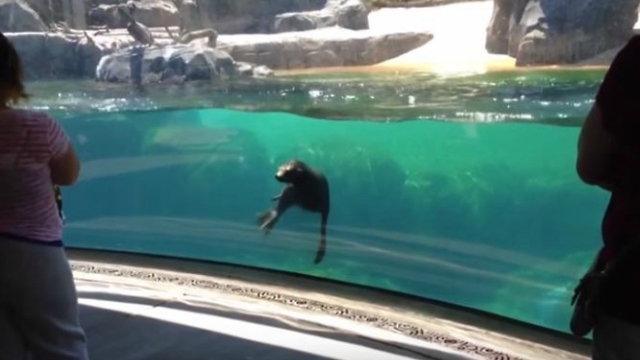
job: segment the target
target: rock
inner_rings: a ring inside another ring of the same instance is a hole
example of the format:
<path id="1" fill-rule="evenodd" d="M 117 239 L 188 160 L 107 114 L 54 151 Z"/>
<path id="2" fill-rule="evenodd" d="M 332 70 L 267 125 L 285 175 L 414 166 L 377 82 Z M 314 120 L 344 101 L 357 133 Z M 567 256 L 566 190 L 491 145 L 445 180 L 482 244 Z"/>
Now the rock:
<path id="1" fill-rule="evenodd" d="M 144 84 L 162 82 L 180 82 L 205 80 L 210 81 L 238 75 L 249 76 L 266 73 L 262 68 L 256 72 L 254 68 L 248 69 L 252 64 L 243 64 L 239 67 L 227 52 L 195 44 L 188 45 L 177 44 L 146 47 L 132 47 L 117 51 L 102 58 L 99 63 L 96 70 L 96 77 L 98 81 L 123 83 L 138 79 Z M 141 59 L 141 63 L 136 64 L 137 59 Z"/>
<path id="2" fill-rule="evenodd" d="M 117 10 L 117 5 L 107 5 L 101 4 L 100 6 L 94 7 L 89 10 L 87 15 L 88 21 L 89 26 L 106 26 L 110 28 L 126 28 L 127 20 L 122 17 Z"/>
<path id="3" fill-rule="evenodd" d="M 574 0 L 570 1 L 558 0 L 494 0 L 494 12 L 487 30 L 486 47 L 490 53 L 509 55 L 515 57 L 517 66 L 553 64 L 571 64 L 590 58 L 608 50 L 621 46 L 633 35 L 633 28 L 638 19 L 637 9 L 640 4 L 640 0 L 609 0 L 605 1 L 589 0 Z"/>
<path id="4" fill-rule="evenodd" d="M 492 16 L 488 25 L 485 46 L 488 52 L 496 54 L 509 54 L 509 47 L 510 31 L 519 21 L 526 5 L 527 0 L 494 0 Z"/>
<path id="5" fill-rule="evenodd" d="M 370 10 L 363 0 L 218 0 L 176 0 L 180 10 L 182 27 L 189 31 L 213 27 L 221 34 L 238 34 L 279 32 L 309 30 L 333 26 L 339 26 L 351 29 L 368 29 L 368 14 Z"/>
<path id="6" fill-rule="evenodd" d="M 55 23 L 64 22 L 70 27 L 76 29 L 86 29 L 86 15 L 85 0 L 24 0 L 40 17 L 44 23 L 50 25 Z"/>
<path id="7" fill-rule="evenodd" d="M 44 31 L 48 28 L 40 17 L 27 3 L 22 0 L 0 0 L 0 32 L 31 32 Z"/>
<path id="8" fill-rule="evenodd" d="M 29 6 L 32 9 L 39 15 L 41 19 L 45 24 L 49 24 L 54 22 L 54 10 L 52 6 L 53 4 L 48 0 L 24 0 Z"/>
<path id="9" fill-rule="evenodd" d="M 265 66 L 261 65 L 257 66 L 253 64 L 245 62 L 235 62 L 235 70 L 238 75 L 243 76 L 261 78 L 266 78 L 275 76 L 272 70 Z"/>
<path id="10" fill-rule="evenodd" d="M 326 6 L 321 10 L 302 12 L 292 12 L 276 15 L 273 27 L 275 33 L 281 32 L 302 31 L 337 26 L 349 29 L 360 30 L 369 28 L 368 15 L 370 10 L 361 0 L 328 0 Z"/>
<path id="11" fill-rule="evenodd" d="M 183 32 L 194 31 L 212 27 L 213 25 L 204 11 L 201 11 L 196 0 L 181 0 L 178 6 L 180 18 L 179 27 Z"/>
<path id="12" fill-rule="evenodd" d="M 318 28 L 319 22 L 322 21 L 326 21 L 329 19 L 319 19 L 311 12 L 307 13 L 287 13 L 276 16 L 273 32 L 283 32 L 304 31 Z"/>
<path id="13" fill-rule="evenodd" d="M 196 39 L 188 45 L 175 45 L 164 31 L 155 30 L 156 45 L 147 49 L 144 54 L 143 68 L 140 72 L 147 82 L 215 78 L 231 75 L 258 77 L 274 76 L 272 69 L 290 69 L 316 67 L 371 65 L 400 55 L 424 44 L 433 37 L 427 33 L 380 33 L 369 30 L 356 31 L 338 28 L 322 29 L 293 33 L 241 35 L 221 35 L 218 39 L 218 50 L 206 47 L 207 39 Z M 78 31 L 69 34 L 31 33 L 9 33 L 5 35 L 15 44 L 24 64 L 27 79 L 43 80 L 48 79 L 100 78 L 106 81 L 130 81 L 131 67 L 128 56 L 136 55 L 135 40 L 123 29 L 116 29 L 102 34 L 92 30 L 87 31 L 89 38 Z M 173 65 L 185 63 L 176 74 L 169 73 Z M 154 64 L 151 72 L 148 64 Z M 182 60 L 171 60 L 177 56 Z"/>
<path id="14" fill-rule="evenodd" d="M 95 78 L 97 65 L 102 57 L 121 49 L 130 47 L 135 44 L 134 39 L 123 29 L 97 36 L 90 30 L 91 40 L 80 33 L 68 34 L 37 32 L 21 33 L 9 33 L 5 34 L 14 45 L 24 65 L 26 78 L 29 80 Z M 170 39 L 161 39 L 158 43 L 165 44 L 170 43 Z M 47 58 L 47 61 L 42 61 L 43 57 Z"/>
<path id="15" fill-rule="evenodd" d="M 180 26 L 180 15 L 176 6 L 171 0 L 138 0 L 134 2 L 137 8 L 135 15 L 136 21 L 148 27 Z M 90 9 L 88 13 L 88 24 L 94 26 L 108 26 L 111 28 L 125 28 L 128 22 L 117 10 L 119 6 L 125 6 L 124 0 L 122 4 L 101 4 Z"/>
<path id="16" fill-rule="evenodd" d="M 264 65 L 272 69 L 287 69 L 336 66 L 351 66 L 370 65 L 396 57 L 425 44 L 434 37 L 429 33 L 419 32 L 383 33 L 366 30 L 355 31 L 336 27 L 308 31 L 273 34 L 238 35 L 227 35 L 218 37 L 218 48 L 226 51 L 237 61 L 242 61 Z"/>
<path id="17" fill-rule="evenodd" d="M 274 75 L 273 70 L 272 70 L 266 66 L 262 65 L 258 65 L 254 67 L 252 73 L 253 77 L 262 78 L 266 78 L 275 76 Z"/>
<path id="18" fill-rule="evenodd" d="M 7 37 L 14 45 L 24 66 L 26 80 L 59 79 L 77 78 L 91 76 L 95 73 L 95 65 L 102 55 L 102 51 L 96 45 L 91 43 L 85 38 L 71 39 L 59 34 L 35 33 L 8 33 Z"/>
<path id="19" fill-rule="evenodd" d="M 87 29 L 86 12 L 84 0 L 67 0 L 62 2 L 62 9 L 64 21 L 73 29 Z"/>

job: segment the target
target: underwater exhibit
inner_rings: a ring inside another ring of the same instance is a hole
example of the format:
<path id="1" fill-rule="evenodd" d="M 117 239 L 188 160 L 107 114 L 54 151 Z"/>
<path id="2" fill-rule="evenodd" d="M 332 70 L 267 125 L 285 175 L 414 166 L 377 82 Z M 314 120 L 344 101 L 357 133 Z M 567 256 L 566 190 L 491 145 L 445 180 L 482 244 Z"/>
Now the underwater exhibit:
<path id="1" fill-rule="evenodd" d="M 499 25 L 499 12 L 519 12 L 496 0 L 466 2 L 417 8 L 393 6 L 394 1 L 274 1 L 258 6 L 245 1 L 160 1 L 162 6 L 139 0 L 136 8 L 95 0 L 75 3 L 84 15 L 39 9 L 3 10 L 21 12 L 23 21 L 0 29 L 15 43 L 25 64 L 31 100 L 23 106 L 48 112 L 62 123 L 83 162 L 79 183 L 62 189 L 65 217 L 64 241 L 67 247 L 112 250 L 197 259 L 285 271 L 389 290 L 480 310 L 567 333 L 573 289 L 601 244 L 600 225 L 609 194 L 579 181 L 575 168 L 578 134 L 611 59 L 622 43 L 612 35 L 609 47 L 598 48 L 583 42 L 559 50 L 558 44 L 527 44 L 527 33 L 518 42 Z M 295 158 L 326 176 L 330 202 L 326 230 L 326 249 L 321 261 L 314 261 L 320 243 L 321 213 L 291 206 L 267 235 L 260 229 L 259 215 L 275 207 L 286 184 L 275 178 L 279 166 Z M 625 15 L 634 2 L 614 1 L 616 7 L 588 8 L 604 17 L 620 16 L 630 35 L 636 22 Z M 154 40 L 136 38 L 131 24 L 143 24 Z M 577 13 L 569 23 L 597 23 L 588 13 Z M 537 9 L 556 14 L 560 9 Z"/>

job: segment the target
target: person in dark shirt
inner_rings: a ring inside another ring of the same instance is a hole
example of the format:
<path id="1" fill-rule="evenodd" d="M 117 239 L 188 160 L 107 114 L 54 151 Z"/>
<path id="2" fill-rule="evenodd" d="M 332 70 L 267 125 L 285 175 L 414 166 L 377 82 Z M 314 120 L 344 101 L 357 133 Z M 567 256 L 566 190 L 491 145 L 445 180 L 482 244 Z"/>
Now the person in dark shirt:
<path id="1" fill-rule="evenodd" d="M 599 315 L 593 330 L 593 360 L 640 360 L 640 294 L 638 288 L 640 278 L 640 36 L 633 36 L 615 57 L 606 74 L 596 96 L 594 104 L 584 122 L 578 142 L 577 172 L 581 180 L 587 184 L 597 186 L 610 192 L 611 196 L 602 221 L 602 235 L 604 244 L 599 262 L 605 264 L 622 253 L 626 255 L 611 272 L 601 288 Z"/>

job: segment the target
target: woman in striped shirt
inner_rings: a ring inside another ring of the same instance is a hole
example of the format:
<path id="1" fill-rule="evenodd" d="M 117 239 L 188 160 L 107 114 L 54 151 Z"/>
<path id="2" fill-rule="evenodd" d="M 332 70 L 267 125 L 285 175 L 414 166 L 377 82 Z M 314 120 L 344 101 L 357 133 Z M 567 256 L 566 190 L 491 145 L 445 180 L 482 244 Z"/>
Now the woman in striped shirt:
<path id="1" fill-rule="evenodd" d="M 0 33 L 0 359 L 60 360 L 88 360 L 85 335 L 78 318 L 78 301 L 72 274 L 62 243 L 62 220 L 58 211 L 53 186 L 68 186 L 74 184 L 78 178 L 80 163 L 68 136 L 59 123 L 44 113 L 14 108 L 18 101 L 29 98 L 24 90 L 21 61 L 15 49 L 5 36 Z"/>

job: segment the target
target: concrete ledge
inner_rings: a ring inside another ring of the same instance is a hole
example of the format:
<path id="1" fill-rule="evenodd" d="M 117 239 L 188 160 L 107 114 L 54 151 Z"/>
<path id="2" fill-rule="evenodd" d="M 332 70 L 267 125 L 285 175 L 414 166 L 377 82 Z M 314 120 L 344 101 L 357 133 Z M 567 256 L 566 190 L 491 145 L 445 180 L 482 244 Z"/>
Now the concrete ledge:
<path id="1" fill-rule="evenodd" d="M 171 289 L 184 293 L 193 292 L 199 294 L 228 294 L 246 299 L 268 301 L 279 306 L 285 306 L 335 316 L 403 334 L 409 337 L 490 359 L 589 359 L 590 341 L 574 338 L 568 335 L 482 312 L 438 302 L 381 290 L 299 275 L 210 262 L 116 252 L 70 249 L 68 253 L 77 279 L 88 281 L 110 281 L 137 286 L 151 286 L 167 290 Z"/>

